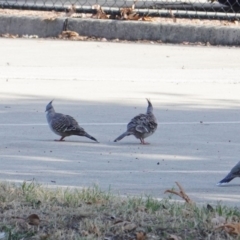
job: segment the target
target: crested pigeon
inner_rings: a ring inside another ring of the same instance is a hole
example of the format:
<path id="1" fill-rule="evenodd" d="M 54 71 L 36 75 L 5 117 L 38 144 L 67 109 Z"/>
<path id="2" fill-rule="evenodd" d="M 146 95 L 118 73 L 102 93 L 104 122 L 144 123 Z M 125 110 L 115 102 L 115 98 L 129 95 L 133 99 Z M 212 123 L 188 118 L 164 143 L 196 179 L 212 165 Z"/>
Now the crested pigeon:
<path id="1" fill-rule="evenodd" d="M 46 111 L 44 112 L 47 112 L 46 117 L 47 117 L 47 121 L 51 130 L 56 134 L 61 136 L 62 137 L 58 140 L 54 140 L 57 141 L 64 141 L 63 139 L 68 136 L 75 135 L 80 136 L 84 136 L 94 141 L 98 142 L 95 138 L 88 134 L 83 128 L 79 126 L 78 122 L 72 117 L 68 115 L 65 115 L 60 113 L 56 113 L 52 105 L 53 99 L 46 107 Z"/>
<path id="2" fill-rule="evenodd" d="M 230 182 L 232 180 L 237 177 L 240 177 L 240 162 L 238 162 L 231 170 L 227 175 L 226 177 L 221 180 L 221 181 L 217 183 L 218 186 L 225 185 L 225 184 Z"/>
<path id="3" fill-rule="evenodd" d="M 153 107 L 149 99 L 146 99 L 148 103 L 147 111 L 146 114 L 140 114 L 136 116 L 128 123 L 127 127 L 127 131 L 122 134 L 117 138 L 113 141 L 115 142 L 119 141 L 123 138 L 127 136 L 133 135 L 134 136 L 141 141 L 141 144 L 148 144 L 143 140 L 153 134 L 156 130 L 158 125 L 157 123 L 157 119 L 155 117 L 153 113 Z"/>

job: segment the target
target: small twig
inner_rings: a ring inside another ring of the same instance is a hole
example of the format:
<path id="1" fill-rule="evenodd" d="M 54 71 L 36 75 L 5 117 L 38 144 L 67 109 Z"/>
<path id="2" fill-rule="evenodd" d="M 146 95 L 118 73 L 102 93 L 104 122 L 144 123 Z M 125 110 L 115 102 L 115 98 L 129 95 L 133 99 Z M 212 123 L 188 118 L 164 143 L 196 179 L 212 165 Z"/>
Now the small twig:
<path id="1" fill-rule="evenodd" d="M 132 7 L 132 10 L 136 9 L 135 8 L 135 6 L 138 0 L 134 0 Z"/>
<path id="2" fill-rule="evenodd" d="M 187 203 L 192 204 L 194 203 L 188 196 L 185 192 L 181 185 L 177 182 L 175 182 L 177 185 L 180 191 L 178 192 L 174 190 L 167 190 L 163 193 L 171 193 L 179 196 L 187 202 Z"/>
<path id="3" fill-rule="evenodd" d="M 170 15 L 173 20 L 173 22 L 176 22 L 177 20 L 174 14 L 170 8 L 169 13 Z"/>

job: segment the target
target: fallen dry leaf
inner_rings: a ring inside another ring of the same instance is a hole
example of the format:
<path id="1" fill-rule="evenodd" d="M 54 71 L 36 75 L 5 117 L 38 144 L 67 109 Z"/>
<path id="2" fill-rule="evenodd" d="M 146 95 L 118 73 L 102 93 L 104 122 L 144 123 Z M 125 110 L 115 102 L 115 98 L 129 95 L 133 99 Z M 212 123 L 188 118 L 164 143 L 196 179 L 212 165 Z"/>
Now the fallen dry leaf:
<path id="1" fill-rule="evenodd" d="M 89 232 L 88 231 L 82 230 L 81 233 L 82 236 L 88 236 L 89 234 Z"/>
<path id="2" fill-rule="evenodd" d="M 217 227 L 214 229 L 224 229 L 227 233 L 236 235 L 240 235 L 240 223 L 228 223 L 230 224 L 225 224 Z"/>
<path id="3" fill-rule="evenodd" d="M 120 10 L 121 19 L 123 20 L 138 20 L 140 19 L 139 14 L 135 13 L 132 8 L 123 8 L 121 9 Z"/>
<path id="4" fill-rule="evenodd" d="M 155 20 L 151 17 L 147 16 L 143 16 L 142 19 L 142 21 L 146 21 L 153 22 Z"/>
<path id="5" fill-rule="evenodd" d="M 1 34 L 2 37 L 9 38 L 17 38 L 18 36 L 19 35 L 15 35 L 7 33 L 5 34 Z"/>
<path id="6" fill-rule="evenodd" d="M 137 228 L 136 224 L 132 223 L 127 223 L 127 224 L 123 226 L 124 231 L 131 231 Z"/>
<path id="7" fill-rule="evenodd" d="M 57 19 L 57 17 L 61 16 L 62 14 L 62 13 L 54 11 L 51 11 L 51 15 L 46 17 L 43 17 L 43 21 L 53 21 Z"/>
<path id="8" fill-rule="evenodd" d="M 167 190 L 163 193 L 171 193 L 179 196 L 183 199 L 188 203 L 190 204 L 194 204 L 194 203 L 188 196 L 185 192 L 181 185 L 177 182 L 175 182 L 179 188 L 180 191 L 178 192 L 174 190 Z"/>
<path id="9" fill-rule="evenodd" d="M 50 239 L 51 234 L 50 236 L 50 234 L 45 234 L 40 236 L 40 240 L 45 240 Z"/>
<path id="10" fill-rule="evenodd" d="M 177 236 L 173 234 L 172 234 L 166 239 L 171 240 L 181 240 L 182 238 Z"/>
<path id="11" fill-rule="evenodd" d="M 29 224 L 32 225 L 38 226 L 40 223 L 40 219 L 37 214 L 33 214 L 29 215 L 29 216 L 25 218 L 16 216 L 12 216 L 13 219 L 17 219 L 24 222 Z"/>
<path id="12" fill-rule="evenodd" d="M 60 33 L 58 37 L 61 39 L 65 39 L 78 40 L 84 40 L 88 38 L 83 36 L 78 36 L 80 35 L 76 32 L 72 31 L 62 31 L 61 35 Z"/>
<path id="13" fill-rule="evenodd" d="M 92 6 L 93 7 L 91 8 L 96 10 L 96 13 L 92 15 L 92 18 L 97 19 L 107 19 L 109 18 L 101 7 L 100 5 L 96 4 Z"/>
<path id="14" fill-rule="evenodd" d="M 128 20 L 139 20 L 140 19 L 139 14 L 136 13 L 132 13 L 128 15 Z"/>
<path id="15" fill-rule="evenodd" d="M 133 223 L 126 221 L 119 221 L 121 222 L 114 223 L 114 226 L 113 224 L 112 229 L 119 230 L 123 230 L 127 232 L 129 232 L 135 230 L 137 227 L 138 226 L 134 223 Z"/>
<path id="16" fill-rule="evenodd" d="M 103 206 L 105 202 L 101 200 L 97 200 L 93 202 L 89 201 L 85 202 L 87 205 L 98 204 L 102 204 Z"/>
<path id="17" fill-rule="evenodd" d="M 146 240 L 147 238 L 147 236 L 145 232 L 141 231 L 139 232 L 137 232 L 136 235 L 136 240 Z"/>
<path id="18" fill-rule="evenodd" d="M 53 21 L 58 17 L 56 16 L 52 17 L 42 19 L 45 21 Z"/>
<path id="19" fill-rule="evenodd" d="M 66 16 L 69 17 L 70 17 L 74 14 L 76 13 L 77 7 L 76 8 L 75 4 L 70 4 L 72 5 L 68 6 L 66 10 L 67 10 Z"/>
<path id="20" fill-rule="evenodd" d="M 121 19 L 126 20 L 128 20 L 128 15 L 133 13 L 133 9 L 131 8 L 124 8 L 120 9 L 120 11 Z"/>
<path id="21" fill-rule="evenodd" d="M 29 215 L 26 219 L 26 221 L 29 223 L 27 224 L 38 226 L 40 223 L 40 219 L 37 214 L 33 214 Z"/>
<path id="22" fill-rule="evenodd" d="M 89 232 L 95 234 L 93 235 L 100 236 L 101 234 L 101 232 L 98 227 L 94 224 L 94 226 L 93 224 L 89 230 Z"/>
<path id="23" fill-rule="evenodd" d="M 121 8 L 120 11 L 121 19 L 124 20 L 139 20 L 140 18 L 139 14 L 138 14 L 134 12 L 135 6 L 135 5 L 138 0 L 135 0 L 133 4 L 130 8 Z"/>
<path id="24" fill-rule="evenodd" d="M 79 35 L 77 32 L 73 31 L 66 31 L 62 33 L 69 37 L 78 37 Z"/>

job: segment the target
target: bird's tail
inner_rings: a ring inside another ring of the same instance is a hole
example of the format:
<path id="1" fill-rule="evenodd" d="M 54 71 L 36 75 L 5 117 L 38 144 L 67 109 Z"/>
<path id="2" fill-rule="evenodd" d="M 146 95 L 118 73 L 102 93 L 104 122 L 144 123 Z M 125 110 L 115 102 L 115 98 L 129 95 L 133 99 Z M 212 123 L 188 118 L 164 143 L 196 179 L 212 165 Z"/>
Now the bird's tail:
<path id="1" fill-rule="evenodd" d="M 217 183 L 218 186 L 223 185 L 230 182 L 230 181 L 234 179 L 234 175 L 233 177 L 232 173 L 229 173 L 226 177 Z"/>
<path id="2" fill-rule="evenodd" d="M 127 136 L 132 135 L 127 131 L 125 132 L 115 139 L 114 142 L 120 141 L 122 139 Z"/>
<path id="3" fill-rule="evenodd" d="M 87 133 L 86 132 L 84 136 L 96 142 L 97 142 L 99 141 Z"/>

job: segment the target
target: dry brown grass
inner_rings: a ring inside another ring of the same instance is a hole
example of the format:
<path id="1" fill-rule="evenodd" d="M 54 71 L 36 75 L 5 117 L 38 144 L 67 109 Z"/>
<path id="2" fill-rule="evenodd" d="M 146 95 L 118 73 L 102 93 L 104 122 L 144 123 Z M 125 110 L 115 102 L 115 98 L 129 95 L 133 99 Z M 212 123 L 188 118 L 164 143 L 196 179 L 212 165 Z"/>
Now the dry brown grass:
<path id="1" fill-rule="evenodd" d="M 103 192 L 96 186 L 82 190 L 61 188 L 51 189 L 41 186 L 34 182 L 28 183 L 25 182 L 19 186 L 7 183 L 0 183 L 0 239 L 14 240 L 27 239 L 55 240 L 65 239 L 69 240 L 74 239 L 98 239 L 115 240 L 119 239 L 127 240 L 134 239 L 138 240 L 153 239 L 171 239 L 175 240 L 184 239 L 236 239 L 237 235 L 231 235 L 222 228 L 218 228 L 221 224 L 230 223 L 236 223 L 240 221 L 240 213 L 239 209 L 222 206 L 198 206 L 194 204 L 180 203 L 172 202 L 169 197 L 160 201 L 149 196 L 139 197 L 122 197 L 113 195 L 109 192 Z"/>

